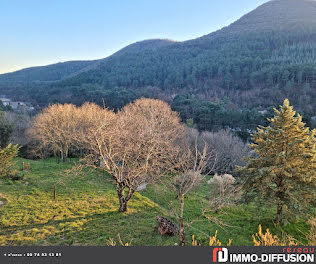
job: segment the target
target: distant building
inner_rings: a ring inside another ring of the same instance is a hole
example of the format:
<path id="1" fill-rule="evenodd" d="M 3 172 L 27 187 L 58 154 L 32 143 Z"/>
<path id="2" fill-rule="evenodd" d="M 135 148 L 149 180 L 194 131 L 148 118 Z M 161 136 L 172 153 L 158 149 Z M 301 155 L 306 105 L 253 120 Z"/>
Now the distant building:
<path id="1" fill-rule="evenodd" d="M 11 106 L 9 105 L 13 102 L 9 99 L 5 98 L 0 98 L 0 99 L 2 102 L 4 106 Z"/>
<path id="2" fill-rule="evenodd" d="M 26 106 L 27 105 L 23 102 L 11 102 L 10 107 L 11 105 L 12 109 L 25 108 Z"/>
<path id="3" fill-rule="evenodd" d="M 0 99 L 2 102 L 4 106 L 9 106 L 14 110 L 30 111 L 34 110 L 34 107 L 29 103 L 22 102 L 20 101 L 15 101 L 17 102 L 10 100 L 12 99 L 7 98 L 4 96 L 3 95 Z"/>

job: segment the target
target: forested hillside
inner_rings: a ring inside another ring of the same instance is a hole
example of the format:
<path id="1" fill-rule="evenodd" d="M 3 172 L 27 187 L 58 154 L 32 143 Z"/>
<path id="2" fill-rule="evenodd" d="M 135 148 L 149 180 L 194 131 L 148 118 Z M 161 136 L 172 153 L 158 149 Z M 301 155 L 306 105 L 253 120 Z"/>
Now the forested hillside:
<path id="1" fill-rule="evenodd" d="M 263 122 L 264 118 L 259 114 L 257 110 L 267 110 L 283 101 L 285 97 L 289 98 L 296 108 L 308 118 L 316 114 L 316 71 L 316 2 L 311 0 L 275 0 L 264 4 L 227 27 L 198 39 L 182 42 L 174 42 L 166 40 L 149 40 L 136 43 L 125 48 L 109 57 L 91 65 L 91 62 L 56 65 L 26 70 L 0 76 L 0 92 L 15 97 L 23 97 L 42 105 L 54 102 L 72 102 L 78 104 L 88 100 L 114 108 L 119 108 L 140 96 L 159 98 L 170 102 L 174 109 L 180 112 L 183 119 L 196 124 L 201 129 L 214 129 L 225 126 L 251 128 Z M 43 83 L 43 81 L 53 81 L 53 83 Z"/>
<path id="2" fill-rule="evenodd" d="M 94 61 L 73 61 L 61 63 L 54 64 L 46 66 L 41 66 L 28 68 L 24 69 L 14 72 L 6 74 L 0 75 L 0 82 L 5 83 L 7 82 L 10 87 L 10 83 L 18 83 L 41 82 L 47 82 L 58 81 L 71 76 L 79 73 L 82 71 L 91 69 L 92 65 L 96 65 L 98 62 L 98 60 Z"/>

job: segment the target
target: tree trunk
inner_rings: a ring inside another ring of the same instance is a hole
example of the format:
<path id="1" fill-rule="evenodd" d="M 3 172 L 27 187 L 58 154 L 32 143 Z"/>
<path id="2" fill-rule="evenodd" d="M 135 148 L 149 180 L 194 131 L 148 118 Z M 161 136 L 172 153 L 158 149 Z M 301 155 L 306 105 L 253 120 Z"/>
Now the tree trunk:
<path id="1" fill-rule="evenodd" d="M 117 191 L 119 202 L 119 212 L 126 212 L 127 210 L 127 203 L 124 196 L 123 191 L 123 190 L 120 186 L 118 189 L 117 187 Z"/>
<path id="2" fill-rule="evenodd" d="M 277 215 L 276 222 L 279 224 L 281 222 L 282 216 L 282 211 L 283 207 L 282 202 L 278 202 L 277 211 Z"/>
<path id="3" fill-rule="evenodd" d="M 69 149 L 67 146 L 64 152 L 64 158 L 63 162 L 67 162 L 69 155 Z"/>
<path id="4" fill-rule="evenodd" d="M 120 198 L 120 203 L 119 212 L 126 212 L 127 210 L 127 201 L 125 199 L 121 200 Z"/>
<path id="5" fill-rule="evenodd" d="M 132 197 L 135 191 L 130 187 L 126 185 L 125 184 L 125 183 L 115 181 L 117 192 L 118 197 L 120 206 L 119 208 L 119 212 L 126 212 L 127 210 L 127 204 L 128 202 Z"/>
<path id="6" fill-rule="evenodd" d="M 54 184 L 54 192 L 53 190 L 54 197 L 55 202 L 56 200 L 56 184 Z"/>
<path id="7" fill-rule="evenodd" d="M 185 231 L 183 218 L 184 206 L 184 196 L 182 193 L 180 196 L 180 244 L 181 246 L 185 246 L 186 242 L 185 241 Z"/>
<path id="8" fill-rule="evenodd" d="M 283 184 L 283 178 L 281 174 L 278 178 L 277 187 L 278 188 L 277 195 L 278 200 L 277 207 L 277 213 L 276 222 L 279 224 L 281 222 L 282 218 L 282 213 L 284 197 L 284 192 L 285 192 Z"/>
<path id="9" fill-rule="evenodd" d="M 119 184 L 117 184 L 117 191 L 119 202 L 119 212 L 126 212 L 127 210 L 127 201 L 124 195 L 124 187 Z"/>
<path id="10" fill-rule="evenodd" d="M 67 148 L 64 150 L 62 150 L 62 161 L 63 163 L 67 162 L 68 153 L 68 149 Z"/>
<path id="11" fill-rule="evenodd" d="M 59 164 L 60 160 L 60 153 L 61 152 L 57 151 L 55 152 L 54 153 L 54 154 L 56 158 L 56 163 Z"/>

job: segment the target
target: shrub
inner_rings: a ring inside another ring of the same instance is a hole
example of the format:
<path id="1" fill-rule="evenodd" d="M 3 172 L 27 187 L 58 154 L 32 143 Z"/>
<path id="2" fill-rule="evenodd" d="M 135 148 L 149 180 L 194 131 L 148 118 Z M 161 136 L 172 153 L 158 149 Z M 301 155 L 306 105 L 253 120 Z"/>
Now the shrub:
<path id="1" fill-rule="evenodd" d="M 218 232 L 217 229 L 214 236 L 209 236 L 209 241 L 208 246 L 222 246 L 222 242 L 217 238 L 217 234 Z M 196 240 L 194 235 L 192 235 L 192 246 L 201 246 L 201 244 Z M 229 239 L 228 244 L 227 242 L 227 246 L 230 246 L 232 241 L 232 239 Z"/>
<path id="2" fill-rule="evenodd" d="M 2 149 L 0 147 L 0 178 L 9 178 L 13 176 L 15 171 L 14 171 L 13 167 L 15 163 L 11 160 L 15 157 L 16 157 L 19 149 L 18 145 L 15 145 L 9 144 L 6 148 Z"/>
<path id="3" fill-rule="evenodd" d="M 315 246 L 316 244 L 316 217 L 314 217 L 309 220 L 309 224 L 311 225 L 310 230 L 306 237 L 308 242 L 308 245 L 313 246 Z"/>
<path id="4" fill-rule="evenodd" d="M 240 193 L 240 187 L 237 187 L 233 184 L 235 184 L 235 178 L 231 175 L 229 174 L 219 175 L 216 173 L 207 183 L 211 185 L 210 197 L 209 198 L 210 207 L 214 209 L 216 213 L 223 207 L 229 205 L 236 200 L 236 199 Z"/>
<path id="5" fill-rule="evenodd" d="M 12 125 L 8 120 L 5 112 L 4 112 L 0 110 L 0 149 L 2 146 L 2 148 L 6 146 L 9 142 L 11 135 L 13 131 L 13 129 Z"/>
<path id="6" fill-rule="evenodd" d="M 22 165 L 22 170 L 25 171 L 29 171 L 31 169 L 31 165 L 32 164 L 28 163 L 23 162 Z"/>
<path id="7" fill-rule="evenodd" d="M 214 191 L 218 192 L 219 193 L 225 193 L 230 192 L 233 187 L 234 182 L 235 184 L 235 178 L 230 174 L 219 175 L 216 173 L 213 178 L 211 178 L 208 182 L 208 184 L 212 184 L 214 187 Z"/>
<path id="8" fill-rule="evenodd" d="M 258 228 L 258 233 L 252 235 L 253 239 L 254 246 L 296 246 L 298 245 L 294 240 L 292 237 L 288 236 L 281 240 L 279 237 L 270 233 L 269 229 L 266 229 L 266 233 L 262 233 L 262 227 L 260 224 Z M 221 241 L 217 238 L 217 229 L 214 236 L 209 236 L 209 241 L 208 245 L 211 246 L 221 246 L 223 245 Z M 312 233 L 314 240 L 315 238 L 315 224 L 316 222 L 314 217 L 311 222 L 312 227 L 310 233 Z M 192 235 L 192 246 L 201 246 L 201 243 L 200 243 L 196 240 L 194 235 Z M 227 246 L 231 246 L 232 240 L 233 239 L 229 239 Z M 315 241 L 313 241 L 313 242 L 309 240 L 309 244 L 311 245 L 315 245 Z"/>
<path id="9" fill-rule="evenodd" d="M 25 112 L 17 112 L 9 111 L 11 112 L 6 112 L 6 117 L 8 121 L 11 125 L 13 129 L 12 132 L 10 141 L 14 144 L 24 145 L 28 143 L 30 141 L 29 140 L 26 135 L 26 131 L 29 127 L 31 121 L 31 117 L 29 113 Z"/>
<path id="10" fill-rule="evenodd" d="M 270 233 L 269 229 L 266 229 L 266 233 L 264 233 L 263 234 L 261 225 L 259 225 L 258 229 L 258 233 L 257 233 L 254 235 L 252 235 L 253 239 L 253 242 L 255 246 L 284 246 L 288 245 L 289 246 L 293 246 L 297 245 L 297 244 L 292 237 L 287 236 L 285 239 L 280 240 L 277 236 Z"/>
<path id="11" fill-rule="evenodd" d="M 107 241 L 107 246 L 117 246 L 117 244 L 119 244 L 119 246 L 131 246 L 132 242 L 132 240 L 129 242 L 123 242 L 120 236 L 120 234 L 118 234 L 118 243 L 112 238 L 109 238 Z"/>

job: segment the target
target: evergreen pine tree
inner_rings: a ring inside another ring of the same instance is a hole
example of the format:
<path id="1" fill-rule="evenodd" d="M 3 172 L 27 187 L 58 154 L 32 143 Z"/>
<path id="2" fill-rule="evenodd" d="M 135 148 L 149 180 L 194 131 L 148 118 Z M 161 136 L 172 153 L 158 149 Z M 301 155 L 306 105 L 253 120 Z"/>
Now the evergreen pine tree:
<path id="1" fill-rule="evenodd" d="M 307 203 L 315 198 L 316 174 L 316 157 L 315 140 L 316 130 L 310 130 L 302 121 L 302 117 L 294 111 L 292 106 L 289 105 L 289 100 L 285 99 L 283 105 L 280 110 L 274 109 L 276 114 L 273 118 L 269 119 L 270 125 L 266 127 L 260 126 L 252 136 L 253 143 L 249 145 L 254 152 L 253 156 L 248 158 L 248 164 L 244 167 L 240 168 L 241 175 L 245 177 L 244 189 L 247 197 L 253 198 L 256 196 L 266 202 L 271 202 L 277 206 L 277 213 L 276 222 L 280 222 L 285 211 L 291 214 L 299 212 L 309 204 Z"/>

